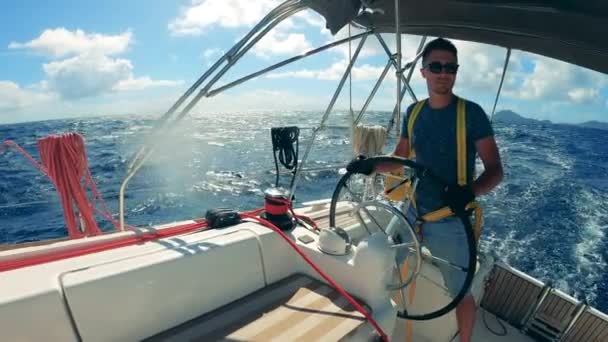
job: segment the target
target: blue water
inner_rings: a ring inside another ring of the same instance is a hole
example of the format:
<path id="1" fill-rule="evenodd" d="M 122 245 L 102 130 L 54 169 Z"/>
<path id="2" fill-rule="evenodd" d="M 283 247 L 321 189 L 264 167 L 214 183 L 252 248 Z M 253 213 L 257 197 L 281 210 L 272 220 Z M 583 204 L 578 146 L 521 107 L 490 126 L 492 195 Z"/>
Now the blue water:
<path id="1" fill-rule="evenodd" d="M 154 121 L 144 118 L 101 118 L 48 121 L 0 126 L 0 141 L 15 140 L 37 159 L 36 140 L 49 134 L 76 131 L 85 137 L 91 172 L 110 209 L 116 213 L 118 209 L 118 190 L 130 158 L 145 141 L 152 140 L 160 145 L 155 154 L 128 185 L 126 219 L 129 224 L 143 226 L 199 217 L 209 208 L 227 206 L 242 210 L 256 208 L 262 204 L 262 191 L 274 183 L 274 164 L 271 149 L 269 127 L 296 125 L 302 128 L 300 157 L 312 134 L 309 128 L 319 123 L 321 114 L 308 112 L 266 112 L 208 116 L 186 119 L 177 132 L 154 137 L 149 134 Z M 584 298 L 602 311 L 608 312 L 608 152 L 608 131 L 561 125 L 531 126 L 496 124 L 495 130 L 506 173 L 504 182 L 493 192 L 482 199 L 485 209 L 485 224 L 481 248 L 496 255 L 511 265 L 544 281 L 551 281 L 555 286 L 580 299 Z M 0 155 L 0 244 L 32 241 L 66 236 L 61 207 L 53 185 L 20 155 L 10 150 Z M 345 164 L 351 156 L 349 129 L 332 128 L 320 133 L 309 157 L 308 167 Z M 330 197 L 339 177 L 337 170 L 306 173 L 295 196 L 298 202 Z M 386 113 L 371 113 L 366 124 L 386 123 Z M 330 125 L 348 125 L 347 115 L 338 113 L 331 118 Z M 112 229 L 111 224 L 100 218 L 99 222 L 105 231 Z M 289 175 L 281 177 L 281 185 L 288 185 Z M 392 139 L 385 153 L 395 144 Z"/>

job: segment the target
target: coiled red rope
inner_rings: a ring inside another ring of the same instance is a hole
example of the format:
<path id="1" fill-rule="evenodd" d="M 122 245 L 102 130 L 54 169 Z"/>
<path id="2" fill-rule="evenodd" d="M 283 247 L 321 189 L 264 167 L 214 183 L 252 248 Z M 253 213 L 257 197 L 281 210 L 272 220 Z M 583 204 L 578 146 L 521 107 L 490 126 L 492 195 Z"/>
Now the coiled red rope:
<path id="1" fill-rule="evenodd" d="M 81 135 L 74 133 L 68 133 L 61 135 L 53 135 L 38 140 L 38 145 L 41 162 L 47 170 L 47 174 L 56 187 L 61 200 L 64 212 L 64 217 L 70 238 L 76 238 L 101 234 L 93 213 L 93 204 L 88 201 L 86 194 L 87 189 L 93 182 L 87 162 L 84 140 Z M 79 217 L 82 222 L 82 228 L 78 223 Z M 78 212 L 77 217 L 76 208 Z"/>
<path id="2" fill-rule="evenodd" d="M 2 143 L 0 153 L 4 147 L 12 147 L 25 157 L 37 168 L 47 176 L 55 186 L 61 201 L 69 237 L 76 238 L 98 235 L 102 233 L 95 220 L 94 211 L 110 221 L 116 228 L 118 224 L 113 217 L 98 191 L 90 172 L 86 155 L 86 150 L 83 137 L 76 133 L 68 133 L 60 135 L 53 135 L 37 140 L 41 164 L 37 161 L 15 142 L 9 140 Z M 87 189 L 91 190 L 91 198 L 87 200 Z M 96 202 L 100 203 L 103 209 L 99 209 L 95 206 Z"/>

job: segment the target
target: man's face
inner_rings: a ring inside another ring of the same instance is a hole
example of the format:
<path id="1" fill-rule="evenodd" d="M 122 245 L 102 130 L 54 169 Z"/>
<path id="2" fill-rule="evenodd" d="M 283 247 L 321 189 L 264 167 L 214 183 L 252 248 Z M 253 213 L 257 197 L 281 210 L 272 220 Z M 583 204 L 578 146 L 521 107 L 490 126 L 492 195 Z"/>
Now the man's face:
<path id="1" fill-rule="evenodd" d="M 439 95 L 445 95 L 450 93 L 455 83 L 457 66 L 457 57 L 451 52 L 443 50 L 432 50 L 424 62 L 425 64 L 421 70 L 422 76 L 426 79 L 429 92 L 429 94 L 433 93 Z"/>

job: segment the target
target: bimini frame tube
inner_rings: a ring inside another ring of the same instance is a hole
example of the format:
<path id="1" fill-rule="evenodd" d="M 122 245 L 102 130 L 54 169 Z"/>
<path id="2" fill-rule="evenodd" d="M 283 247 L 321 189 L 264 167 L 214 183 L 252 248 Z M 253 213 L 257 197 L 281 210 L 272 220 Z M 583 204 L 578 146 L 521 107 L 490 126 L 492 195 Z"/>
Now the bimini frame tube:
<path id="1" fill-rule="evenodd" d="M 227 64 L 218 74 L 221 77 L 235 62 L 272 28 L 286 18 L 285 15 L 289 16 L 304 8 L 304 7 L 295 0 L 288 0 L 273 10 L 244 37 L 215 63 L 174 105 L 161 119 L 160 123 L 156 125 L 155 130 L 158 132 L 167 126 L 169 118 L 175 111 L 194 91 L 208 77 L 226 60 Z M 156 145 L 154 144 L 142 146 L 129 166 L 129 173 L 137 171 L 145 161 Z M 182 119 L 206 92 L 209 88 L 219 78 L 218 75 L 190 102 L 189 106 L 180 113 L 172 122 L 172 124 Z M 268 25 L 270 26 L 263 31 L 247 46 L 243 48 L 244 44 L 249 41 L 258 31 Z"/>
<path id="2" fill-rule="evenodd" d="M 313 129 L 311 140 L 306 149 L 299 167 L 294 177 L 294 180 L 289 193 L 289 198 L 292 198 L 301 177 L 301 171 L 304 167 L 317 135 L 319 131 L 325 128 L 325 123 L 345 83 L 346 79 L 351 72 L 352 67 L 357 59 L 359 54 L 367 39 L 368 35 L 364 35 L 358 45 L 352 58 L 349 63 L 331 100 L 326 110 L 319 126 L 315 129 Z"/>
<path id="3" fill-rule="evenodd" d="M 244 37 L 212 66 L 171 108 L 162 118 L 156 129 L 157 132 L 166 127 L 170 117 L 176 110 L 194 91 L 208 77 L 224 62 L 228 62 L 205 87 L 194 97 L 171 123 L 175 123 L 181 120 L 198 102 L 202 97 L 206 95 L 212 85 L 216 82 L 254 45 L 269 31 L 282 21 L 294 14 L 306 8 L 305 4 L 296 0 L 289 0 L 276 7 L 266 16 Z M 124 218 L 124 211 L 125 207 L 124 198 L 126 187 L 130 179 L 135 175 L 151 154 L 154 149 L 160 143 L 156 142 L 142 148 L 136 155 L 134 159 L 130 164 L 128 173 L 121 185 L 119 193 L 119 216 L 120 230 L 124 230 L 125 221 Z M 251 40 L 246 46 L 243 45 Z M 253 37 L 258 32 L 257 36 Z"/>
<path id="4" fill-rule="evenodd" d="M 223 62 L 232 60 L 238 50 L 242 48 L 245 43 L 252 38 L 254 34 L 285 11 L 288 10 L 297 5 L 298 0 L 288 0 L 275 8 L 270 12 L 245 36 L 226 53 L 221 57 L 176 101 L 176 102 L 158 121 L 152 129 L 159 130 L 166 125 L 173 114 L 185 101 Z M 129 171 L 133 169 L 135 164 L 140 162 L 140 160 L 149 146 L 145 145 L 138 152 L 129 164 Z"/>
<path id="5" fill-rule="evenodd" d="M 493 122 L 495 112 L 503 84 L 503 83 L 509 62 L 511 53 L 511 48 L 507 48 L 506 56 L 505 57 L 505 61 L 498 90 L 497 91 L 496 97 L 494 103 L 491 116 L 491 122 Z"/>
<path id="6" fill-rule="evenodd" d="M 300 55 L 289 58 L 273 65 L 243 77 L 230 83 L 209 91 L 206 97 L 211 97 L 240 84 L 286 65 L 315 54 L 360 38 L 371 33 L 371 31 L 366 31 L 353 36 L 349 38 L 345 38 L 306 52 Z"/>

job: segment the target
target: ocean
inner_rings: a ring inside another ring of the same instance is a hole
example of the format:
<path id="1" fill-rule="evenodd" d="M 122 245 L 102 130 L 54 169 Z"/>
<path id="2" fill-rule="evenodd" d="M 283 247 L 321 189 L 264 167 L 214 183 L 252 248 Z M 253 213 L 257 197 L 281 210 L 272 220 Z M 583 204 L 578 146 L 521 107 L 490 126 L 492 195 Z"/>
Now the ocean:
<path id="1" fill-rule="evenodd" d="M 130 160 L 143 143 L 154 141 L 158 146 L 154 154 L 128 185 L 126 200 L 126 220 L 130 225 L 145 226 L 202 217 L 209 208 L 224 207 L 246 210 L 260 207 L 263 202 L 263 191 L 275 183 L 270 127 L 297 125 L 301 128 L 299 149 L 301 158 L 313 132 L 311 128 L 319 124 L 321 112 L 248 112 L 188 117 L 173 131 L 152 135 L 153 120 L 145 117 L 100 117 L 0 125 L 0 142 L 13 139 L 38 160 L 36 140 L 51 134 L 78 132 L 84 136 L 91 173 L 110 210 L 118 213 L 118 191 Z M 480 248 L 509 264 L 580 299 L 584 299 L 602 311 L 608 312 L 608 150 L 608 131 L 558 124 L 523 125 L 495 123 L 494 127 L 505 170 L 505 180 L 493 192 L 481 198 L 485 211 L 485 224 Z M 11 244 L 67 236 L 60 203 L 52 183 L 16 151 L 10 149 L 0 154 L 0 244 Z M 345 165 L 352 156 L 347 113 L 333 113 L 326 130 L 319 132 L 305 167 L 319 170 L 304 173 L 296 193 L 296 203 L 330 197 L 340 176 L 334 165 Z M 386 124 L 387 113 L 371 112 L 364 120 L 366 124 Z M 112 224 L 99 217 L 100 226 L 107 231 L 113 229 Z M 284 172 L 279 185 L 288 186 L 291 175 Z M 391 137 L 384 152 L 389 153 L 396 140 Z"/>

